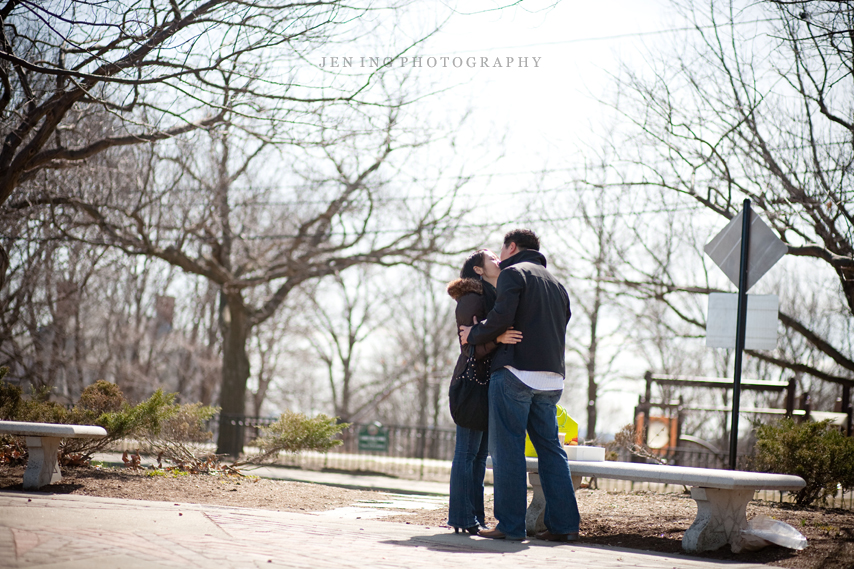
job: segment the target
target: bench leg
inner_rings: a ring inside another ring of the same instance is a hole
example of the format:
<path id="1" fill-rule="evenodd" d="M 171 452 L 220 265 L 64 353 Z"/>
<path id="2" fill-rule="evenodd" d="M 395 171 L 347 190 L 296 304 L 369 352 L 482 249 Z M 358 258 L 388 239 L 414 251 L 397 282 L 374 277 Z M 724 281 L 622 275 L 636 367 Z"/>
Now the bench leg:
<path id="1" fill-rule="evenodd" d="M 26 440 L 29 456 L 27 467 L 24 474 L 23 488 L 26 490 L 31 489 L 37 489 L 48 484 L 61 481 L 62 478 L 58 462 L 58 449 L 61 439 L 56 437 L 33 437 L 27 436 Z"/>
<path id="2" fill-rule="evenodd" d="M 754 489 L 740 489 L 732 490 L 692 487 L 691 496 L 696 501 L 698 510 L 694 522 L 685 533 L 682 542 L 683 550 L 687 552 L 695 552 L 715 550 L 727 544 L 737 549 L 741 538 L 740 531 L 747 527 L 746 507 L 754 495 Z"/>
<path id="3" fill-rule="evenodd" d="M 533 498 L 526 511 L 526 531 L 527 535 L 532 536 L 547 529 L 544 523 L 545 500 L 538 472 L 530 472 L 528 473 L 530 483 L 533 488 Z M 581 482 L 582 476 L 571 476 L 573 487 L 577 490 Z"/>
<path id="4" fill-rule="evenodd" d="M 533 498 L 526 511 L 526 531 L 527 535 L 532 536 L 541 531 L 545 530 L 544 518 L 545 500 L 539 476 L 537 472 L 529 472 L 528 476 L 530 483 L 533 488 Z"/>

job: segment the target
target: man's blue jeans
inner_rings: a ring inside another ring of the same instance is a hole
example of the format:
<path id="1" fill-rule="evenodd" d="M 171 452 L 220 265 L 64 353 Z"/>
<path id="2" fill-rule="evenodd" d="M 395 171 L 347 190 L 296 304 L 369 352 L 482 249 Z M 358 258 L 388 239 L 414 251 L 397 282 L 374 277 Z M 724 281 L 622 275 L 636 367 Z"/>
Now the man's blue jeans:
<path id="1" fill-rule="evenodd" d="M 484 479 L 488 447 L 488 433 L 457 426 L 455 451 L 451 471 L 448 526 L 465 529 L 475 526 L 485 526 L 484 501 Z"/>
<path id="2" fill-rule="evenodd" d="M 530 388 L 505 368 L 492 372 L 489 390 L 489 448 L 493 463 L 494 485 L 494 512 L 498 523 L 497 528 L 510 539 L 523 539 L 526 534 L 525 517 L 527 506 L 527 475 L 524 449 L 527 430 L 538 455 L 538 469 L 546 504 L 543 521 L 552 534 L 567 534 L 579 531 L 580 518 L 566 454 L 559 441 L 555 407 L 563 391 L 541 391 Z"/>

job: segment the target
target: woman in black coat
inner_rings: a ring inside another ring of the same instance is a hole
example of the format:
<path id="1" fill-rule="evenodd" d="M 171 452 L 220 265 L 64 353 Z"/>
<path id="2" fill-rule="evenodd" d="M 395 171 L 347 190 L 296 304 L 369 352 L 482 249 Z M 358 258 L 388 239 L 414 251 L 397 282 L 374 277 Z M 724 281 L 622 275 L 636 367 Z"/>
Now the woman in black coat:
<path id="1" fill-rule="evenodd" d="M 475 535 L 479 529 L 486 529 L 483 494 L 488 442 L 487 431 L 464 427 L 457 424 L 455 452 L 451 472 L 448 525 L 454 528 L 456 532 L 463 530 Z M 470 325 L 485 318 L 494 305 L 496 297 L 495 286 L 500 272 L 498 256 L 487 250 L 479 250 L 467 258 L 460 272 L 460 278 L 448 283 L 447 290 L 450 296 L 457 301 L 455 331 L 462 325 Z M 514 344 L 521 340 L 521 332 L 510 329 L 492 342 L 476 346 L 475 355 L 476 359 L 485 361 L 478 367 L 479 381 L 486 381 L 489 373 L 488 357 L 499 343 Z M 453 377 L 457 377 L 465 370 L 469 347 L 460 345 L 461 353 L 456 364 Z"/>

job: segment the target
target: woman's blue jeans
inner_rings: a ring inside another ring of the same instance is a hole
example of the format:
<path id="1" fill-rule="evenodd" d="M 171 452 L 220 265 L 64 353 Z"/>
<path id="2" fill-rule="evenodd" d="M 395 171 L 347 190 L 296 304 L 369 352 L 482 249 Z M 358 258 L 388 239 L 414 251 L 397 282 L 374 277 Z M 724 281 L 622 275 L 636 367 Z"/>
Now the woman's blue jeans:
<path id="1" fill-rule="evenodd" d="M 484 501 L 484 479 L 488 449 L 488 437 L 486 432 L 479 431 L 457 426 L 455 451 L 451 470 L 448 526 L 459 528 L 468 528 L 485 524 Z"/>
<path id="2" fill-rule="evenodd" d="M 494 513 L 498 521 L 497 528 L 510 539 L 522 539 L 526 536 L 527 482 L 526 460 L 524 454 L 526 430 L 538 455 L 538 471 L 546 503 L 544 517 L 545 526 L 552 534 L 567 534 L 579 531 L 580 518 L 566 454 L 559 441 L 555 407 L 563 391 L 541 391 L 530 388 L 505 368 L 491 373 L 489 392 L 489 417 L 490 451 L 493 463 L 494 489 Z"/>

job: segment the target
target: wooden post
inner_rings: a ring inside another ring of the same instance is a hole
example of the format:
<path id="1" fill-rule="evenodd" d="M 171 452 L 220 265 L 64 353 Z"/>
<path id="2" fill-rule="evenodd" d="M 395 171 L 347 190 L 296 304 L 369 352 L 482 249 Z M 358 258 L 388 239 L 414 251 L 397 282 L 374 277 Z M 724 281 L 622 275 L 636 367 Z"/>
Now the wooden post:
<path id="1" fill-rule="evenodd" d="M 811 412 L 811 400 L 809 392 L 804 392 L 800 398 L 800 409 L 804 410 L 805 412 L 803 416 L 802 421 L 806 421 L 810 420 Z"/>
<path id="2" fill-rule="evenodd" d="M 852 432 L 852 416 L 854 413 L 852 413 L 851 396 L 851 387 L 848 385 L 844 385 L 842 389 L 842 399 L 841 412 L 847 414 L 846 427 L 846 434 L 849 436 L 854 436 L 854 432 Z"/>
<path id="3" fill-rule="evenodd" d="M 795 377 L 789 378 L 786 394 L 786 417 L 792 418 L 795 406 L 796 392 L 796 381 Z"/>

